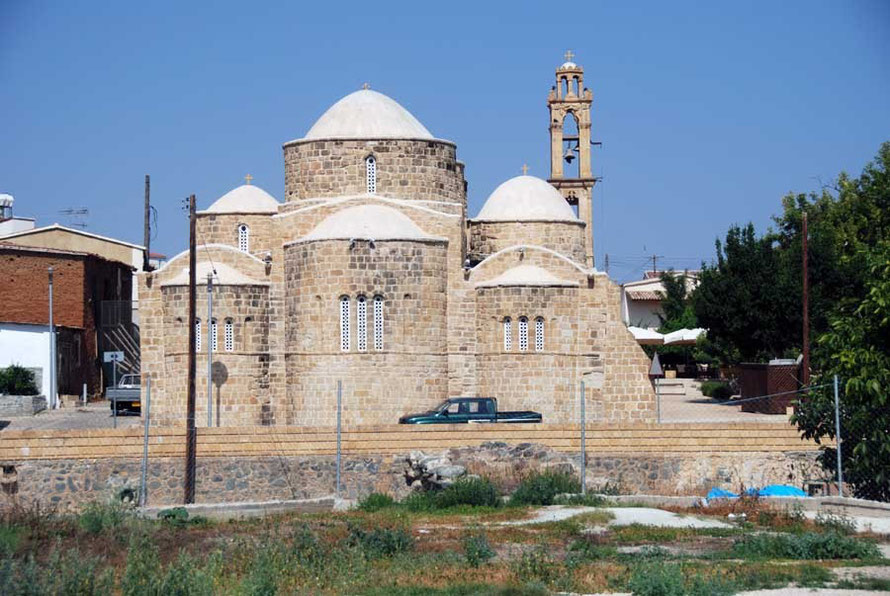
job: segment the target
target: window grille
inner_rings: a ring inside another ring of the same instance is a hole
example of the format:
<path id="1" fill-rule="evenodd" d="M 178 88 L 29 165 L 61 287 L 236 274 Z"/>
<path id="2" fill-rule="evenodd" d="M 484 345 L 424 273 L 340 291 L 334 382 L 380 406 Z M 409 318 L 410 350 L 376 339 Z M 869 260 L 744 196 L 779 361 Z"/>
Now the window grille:
<path id="1" fill-rule="evenodd" d="M 200 352 L 202 343 L 202 333 L 201 320 L 196 318 L 195 323 L 195 348 L 196 352 Z"/>
<path id="2" fill-rule="evenodd" d="M 238 247 L 240 251 L 247 253 L 249 252 L 249 228 L 246 224 L 242 224 L 238 226 Z"/>
<path id="3" fill-rule="evenodd" d="M 544 317 L 537 317 L 535 320 L 535 351 L 544 351 Z"/>
<path id="4" fill-rule="evenodd" d="M 226 319 L 225 322 L 224 340 L 225 342 L 225 351 L 230 352 L 234 351 L 234 334 L 233 323 L 232 319 Z"/>
<path id="5" fill-rule="evenodd" d="M 350 298 L 344 295 L 340 300 L 340 339 L 341 351 L 349 351 L 351 347 L 350 330 Z"/>
<path id="6" fill-rule="evenodd" d="M 383 343 L 384 329 L 383 312 L 384 300 L 382 296 L 378 295 L 374 297 L 374 350 L 383 350 Z"/>
<path id="7" fill-rule="evenodd" d="M 513 340 L 512 335 L 512 321 L 509 317 L 505 317 L 503 321 L 503 331 L 504 351 L 508 352 L 512 350 L 512 344 Z"/>
<path id="8" fill-rule="evenodd" d="M 376 167 L 376 160 L 373 156 L 369 156 L 365 159 L 366 171 L 366 185 L 367 193 L 372 194 L 376 193 L 377 172 Z"/>
<path id="9" fill-rule="evenodd" d="M 213 318 L 210 323 L 210 333 L 211 351 L 215 352 L 218 351 L 218 344 L 217 323 L 217 319 Z"/>
<path id="10" fill-rule="evenodd" d="M 520 317 L 519 322 L 519 350 L 522 352 L 526 352 L 528 349 L 528 319 L 525 317 Z"/>
<path id="11" fill-rule="evenodd" d="M 357 299 L 357 310 L 356 315 L 357 327 L 357 339 L 356 337 L 358 351 L 362 352 L 367 351 L 367 302 L 365 296 L 360 295 Z"/>

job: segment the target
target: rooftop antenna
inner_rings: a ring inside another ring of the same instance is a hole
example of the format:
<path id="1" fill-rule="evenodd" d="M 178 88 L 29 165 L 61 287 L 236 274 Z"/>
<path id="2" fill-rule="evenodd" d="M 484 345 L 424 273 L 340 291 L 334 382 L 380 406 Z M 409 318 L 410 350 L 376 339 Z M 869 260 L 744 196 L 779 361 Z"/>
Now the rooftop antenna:
<path id="1" fill-rule="evenodd" d="M 58 213 L 66 216 L 69 218 L 68 225 L 71 227 L 76 227 L 82 229 L 86 229 L 88 226 L 87 219 L 89 216 L 89 210 L 86 208 L 69 208 L 58 211 Z"/>

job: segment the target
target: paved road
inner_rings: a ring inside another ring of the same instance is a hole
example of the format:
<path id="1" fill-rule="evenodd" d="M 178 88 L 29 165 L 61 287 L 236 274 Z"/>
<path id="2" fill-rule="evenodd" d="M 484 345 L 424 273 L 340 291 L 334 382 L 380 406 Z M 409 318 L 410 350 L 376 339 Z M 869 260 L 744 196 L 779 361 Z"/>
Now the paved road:
<path id="1" fill-rule="evenodd" d="M 665 394 L 661 395 L 661 422 L 721 422 L 788 423 L 788 418 L 783 415 L 772 415 L 742 412 L 741 406 L 733 405 L 722 405 L 717 401 L 702 395 L 699 389 L 699 383 L 683 380 L 686 387 L 685 395 L 675 395 Z"/>
<path id="2" fill-rule="evenodd" d="M 94 429 L 113 428 L 114 422 L 108 402 L 95 402 L 83 407 L 66 406 L 57 410 L 46 410 L 33 416 L 21 417 L 12 417 L 0 420 L 0 431 L 11 430 L 44 430 L 67 429 Z M 141 425 L 141 418 L 137 416 L 117 416 L 117 428 L 126 428 Z"/>

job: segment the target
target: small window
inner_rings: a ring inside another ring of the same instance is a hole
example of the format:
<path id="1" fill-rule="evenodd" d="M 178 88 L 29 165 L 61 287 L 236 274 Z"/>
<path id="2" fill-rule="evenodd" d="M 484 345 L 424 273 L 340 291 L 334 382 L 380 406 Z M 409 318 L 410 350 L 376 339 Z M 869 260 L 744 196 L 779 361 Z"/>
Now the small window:
<path id="1" fill-rule="evenodd" d="M 368 194 L 375 194 L 376 192 L 377 173 L 376 168 L 376 160 L 374 156 L 369 156 L 365 159 L 366 171 L 366 190 Z"/>
<path id="2" fill-rule="evenodd" d="M 527 317 L 522 316 L 519 320 L 519 351 L 524 352 L 528 351 L 528 321 Z"/>
<path id="3" fill-rule="evenodd" d="M 544 317 L 537 317 L 535 320 L 535 350 L 540 352 L 544 350 Z"/>
<path id="4" fill-rule="evenodd" d="M 225 320 L 224 343 L 225 341 L 225 351 L 230 352 L 234 351 L 234 337 L 233 320 L 229 318 Z"/>
<path id="5" fill-rule="evenodd" d="M 357 333 L 356 343 L 358 351 L 362 352 L 367 351 L 367 304 L 366 297 L 362 295 L 357 297 L 356 327 Z"/>
<path id="6" fill-rule="evenodd" d="M 512 351 L 512 345 L 513 341 L 512 334 L 512 321 L 510 317 L 505 317 L 503 321 L 503 335 L 504 351 L 508 352 Z"/>
<path id="7" fill-rule="evenodd" d="M 195 319 L 195 348 L 196 352 L 200 352 L 202 344 L 202 328 L 200 319 Z"/>
<path id="8" fill-rule="evenodd" d="M 384 300 L 382 296 L 378 295 L 374 297 L 374 349 L 378 351 L 383 350 L 384 330 L 383 310 Z"/>
<path id="9" fill-rule="evenodd" d="M 241 252 L 249 253 L 249 227 L 245 224 L 240 224 L 238 227 L 238 247 Z"/>
<path id="10" fill-rule="evenodd" d="M 213 317 L 210 324 L 210 333 L 211 351 L 214 352 L 218 351 L 218 343 L 217 324 L 217 320 Z"/>
<path id="11" fill-rule="evenodd" d="M 351 347 L 350 328 L 350 300 L 348 296 L 343 296 L 340 300 L 340 341 L 341 351 L 349 351 Z"/>

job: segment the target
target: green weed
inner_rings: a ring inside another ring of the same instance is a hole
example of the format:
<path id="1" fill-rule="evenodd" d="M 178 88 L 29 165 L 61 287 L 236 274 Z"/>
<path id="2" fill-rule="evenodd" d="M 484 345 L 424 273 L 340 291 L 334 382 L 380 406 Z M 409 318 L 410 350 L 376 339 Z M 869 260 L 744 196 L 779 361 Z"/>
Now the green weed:
<path id="1" fill-rule="evenodd" d="M 783 534 L 774 535 L 760 534 L 742 537 L 733 544 L 733 552 L 736 556 L 753 559 L 787 559 L 804 560 L 827 559 L 871 559 L 880 557 L 880 552 L 875 544 L 840 534 L 834 531 L 821 533 Z"/>
<path id="2" fill-rule="evenodd" d="M 468 564 L 473 567 L 478 567 L 495 557 L 495 553 L 490 544 L 486 535 L 481 532 L 473 532 L 464 536 L 462 543 L 465 557 Z"/>
<path id="3" fill-rule="evenodd" d="M 574 476 L 565 472 L 551 471 L 544 471 L 530 476 L 522 481 L 511 496 L 510 505 L 538 505 L 545 506 L 554 504 L 556 495 L 576 493 L 580 493 L 580 481 Z"/>
<path id="4" fill-rule="evenodd" d="M 371 493 L 359 501 L 356 507 L 358 510 L 366 512 L 375 512 L 383 509 L 392 507 L 396 505 L 395 501 L 391 496 L 380 493 Z"/>

